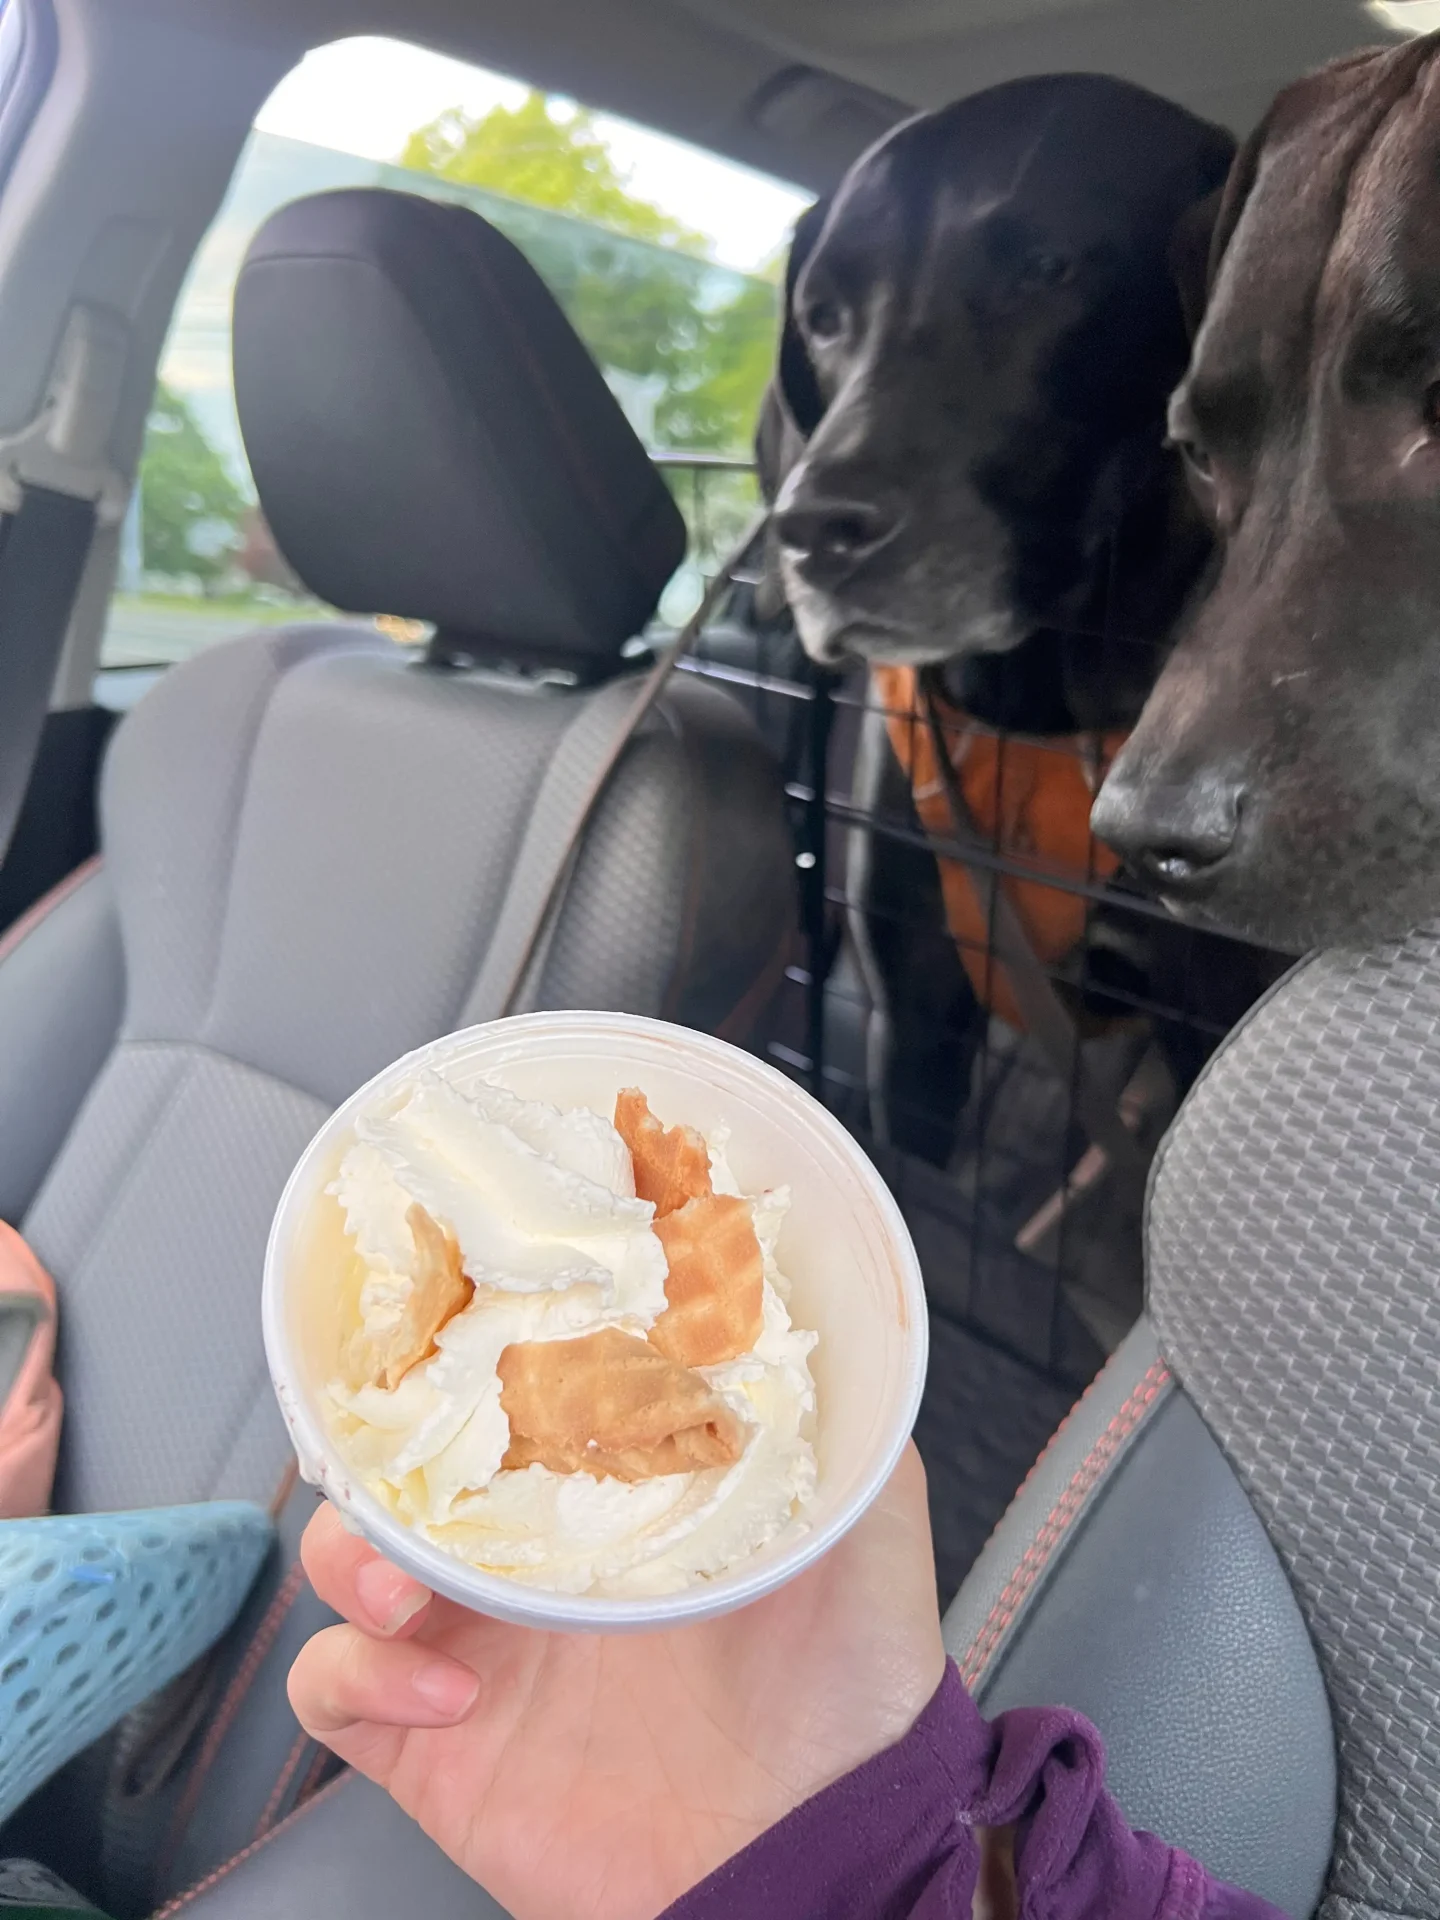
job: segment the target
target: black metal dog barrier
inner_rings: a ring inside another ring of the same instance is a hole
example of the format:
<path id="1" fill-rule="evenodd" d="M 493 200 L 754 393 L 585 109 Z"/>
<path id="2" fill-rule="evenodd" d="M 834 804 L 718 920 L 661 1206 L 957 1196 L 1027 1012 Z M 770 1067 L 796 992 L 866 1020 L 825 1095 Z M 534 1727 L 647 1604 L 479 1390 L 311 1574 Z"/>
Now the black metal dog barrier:
<path id="1" fill-rule="evenodd" d="M 1143 1289 L 1142 1218 L 1146 1166 L 1182 1095 L 1225 1033 L 1286 963 L 1228 935 L 1183 928 L 1115 871 L 1113 858 L 1087 834 L 1088 797 L 1104 769 L 1102 741 L 989 727 L 919 698 L 896 705 L 894 680 L 859 669 L 834 675 L 807 661 L 788 623 L 756 614 L 752 581 L 742 574 L 719 618 L 700 635 L 682 669 L 721 680 L 747 708 L 784 767 L 800 887 L 802 933 L 764 1044 L 769 1059 L 810 1087 L 864 1143 L 894 1191 L 918 1247 L 932 1309 L 932 1382 L 918 1435 L 930 1472 L 942 1590 L 953 1589 L 1050 1431 L 1139 1314 Z M 1017 902 L 1032 942 L 1031 970 L 1076 1041 L 1068 1055 L 1036 1019 L 1013 955 Z M 1027 811 L 1051 789 L 1066 823 L 1063 853 L 1027 837 Z M 935 857 L 941 855 L 963 901 L 958 919 L 948 918 Z"/>
<path id="2" fill-rule="evenodd" d="M 952 813 L 943 831 L 918 817 L 914 785 L 896 779 L 904 728 L 927 718 L 894 710 L 865 670 L 835 676 L 808 663 L 789 628 L 755 619 L 742 583 L 723 618 L 701 636 L 684 668 L 723 681 L 747 707 L 784 767 L 800 887 L 802 934 L 765 1044 L 769 1058 L 816 1092 L 873 1154 L 907 1218 L 926 1275 L 935 1341 L 931 1373 L 932 1433 L 918 1432 L 936 1496 L 941 1589 L 956 1584 L 1048 1433 L 1133 1322 L 1141 1306 L 1144 1179 L 1149 1157 L 1202 1062 L 1285 963 L 1232 937 L 1182 927 L 1114 872 L 1111 857 L 1080 829 L 1083 851 L 1060 862 L 1017 842 L 1005 803 L 1011 787 L 1043 777 L 1048 756 L 1067 757 L 1090 788 L 1098 776 L 1094 744 L 941 720 L 933 745 L 956 730 L 982 745 L 997 797 L 987 822 Z M 1005 1017 L 1004 993 L 985 991 L 1004 972 L 994 904 L 1002 878 L 1043 929 L 1048 918 L 1076 936 L 1061 953 L 1053 939 L 1039 963 L 1080 1036 L 1069 1075 L 1061 1073 L 1054 1048 Z M 936 883 L 936 853 L 966 872 L 980 918 L 973 938 L 946 925 Z M 899 1020 L 877 1007 L 874 952 L 887 947 L 910 1005 Z M 1108 1106 L 1135 1144 L 1128 1163 L 1107 1148 L 1081 1093 Z M 937 993 L 931 977 L 948 970 L 949 986 Z M 877 754 L 890 775 L 876 782 Z"/>

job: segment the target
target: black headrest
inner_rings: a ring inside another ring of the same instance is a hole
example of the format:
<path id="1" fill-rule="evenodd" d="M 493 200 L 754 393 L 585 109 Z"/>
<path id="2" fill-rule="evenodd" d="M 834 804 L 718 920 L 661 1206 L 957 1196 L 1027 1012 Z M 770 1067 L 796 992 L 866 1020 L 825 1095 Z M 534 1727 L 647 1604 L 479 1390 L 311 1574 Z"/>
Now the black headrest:
<path id="1" fill-rule="evenodd" d="M 234 292 L 233 351 L 237 409 L 262 508 L 286 560 L 313 592 L 342 609 L 432 621 L 443 639 L 476 654 L 601 667 L 645 624 L 685 548 L 685 527 L 673 499 L 586 350 L 541 280 L 514 246 L 469 209 L 388 191 L 351 189 L 304 198 L 274 213 L 252 240 Z"/>

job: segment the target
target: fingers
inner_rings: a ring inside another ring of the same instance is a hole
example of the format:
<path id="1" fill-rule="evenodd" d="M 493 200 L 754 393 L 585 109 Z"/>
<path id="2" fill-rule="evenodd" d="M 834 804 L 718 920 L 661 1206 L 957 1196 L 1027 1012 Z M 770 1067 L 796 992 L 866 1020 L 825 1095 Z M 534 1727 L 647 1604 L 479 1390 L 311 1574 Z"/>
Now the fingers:
<path id="1" fill-rule="evenodd" d="M 431 1728 L 455 1725 L 473 1708 L 481 1688 L 478 1677 L 460 1662 L 423 1645 L 371 1639 L 352 1626 L 326 1628 L 311 1639 L 296 1658 L 289 1677 L 289 1697 L 297 1717 L 309 1735 L 335 1746 L 336 1736 L 365 1727 Z"/>
<path id="2" fill-rule="evenodd" d="M 327 1502 L 318 1509 L 306 1528 L 301 1547 L 302 1562 L 317 1594 L 331 1608 L 367 1632 L 391 1638 L 408 1637 L 420 1629 L 433 1596 L 429 1590 L 381 1558 L 365 1541 L 347 1532 L 333 1508 Z"/>

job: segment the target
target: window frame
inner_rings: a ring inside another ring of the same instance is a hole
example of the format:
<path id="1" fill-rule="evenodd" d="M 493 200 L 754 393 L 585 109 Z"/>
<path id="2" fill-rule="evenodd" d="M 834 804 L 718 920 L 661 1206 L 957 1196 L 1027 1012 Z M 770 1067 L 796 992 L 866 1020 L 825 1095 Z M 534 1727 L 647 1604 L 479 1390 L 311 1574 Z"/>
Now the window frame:
<path id="1" fill-rule="evenodd" d="M 23 140 L 53 77 L 58 53 L 58 30 L 50 0 L 0 0 L 0 46 L 6 33 L 19 35 L 7 70 L 0 65 L 0 191 L 2 191 Z"/>

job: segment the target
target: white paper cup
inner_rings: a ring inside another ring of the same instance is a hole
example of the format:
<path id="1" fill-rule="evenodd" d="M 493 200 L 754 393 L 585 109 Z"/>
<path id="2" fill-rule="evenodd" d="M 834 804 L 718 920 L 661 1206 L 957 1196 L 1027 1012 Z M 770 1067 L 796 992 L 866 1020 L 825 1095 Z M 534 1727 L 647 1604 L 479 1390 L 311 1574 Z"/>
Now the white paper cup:
<path id="1" fill-rule="evenodd" d="M 469 1608 L 515 1623 L 560 1630 L 638 1631 L 703 1619 L 740 1607 L 783 1584 L 821 1557 L 860 1518 L 896 1465 L 917 1415 L 926 1366 L 929 1324 L 918 1261 L 900 1212 L 872 1164 L 836 1120 L 813 1098 L 780 1073 L 724 1042 L 660 1022 L 611 1013 L 559 1012 L 519 1016 L 454 1033 L 394 1063 L 357 1092 L 322 1127 L 298 1162 L 279 1203 L 266 1254 L 263 1296 L 264 1334 L 271 1375 L 305 1478 L 323 1489 L 350 1527 L 426 1586 Z M 744 1192 L 789 1184 L 794 1198 L 776 1252 L 790 1283 L 793 1324 L 819 1333 L 815 1354 L 817 1486 L 805 1522 L 726 1572 L 674 1594 L 630 1600 L 551 1593 L 469 1567 L 395 1518 L 349 1468 L 325 1422 L 324 1386 L 338 1371 L 343 1290 L 357 1281 L 337 1202 L 324 1194 L 352 1137 L 353 1117 L 431 1066 L 461 1087 L 494 1070 L 521 1096 L 610 1113 L 619 1088 L 638 1085 L 667 1124 L 683 1122 L 709 1134 L 728 1126 L 727 1157 Z"/>

